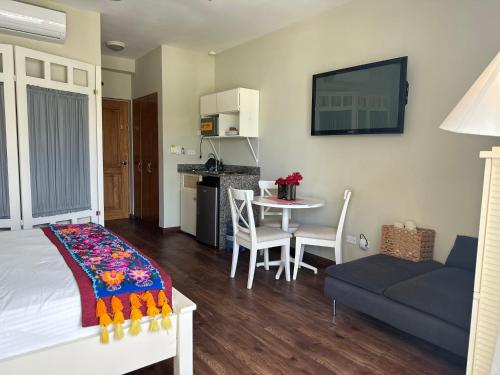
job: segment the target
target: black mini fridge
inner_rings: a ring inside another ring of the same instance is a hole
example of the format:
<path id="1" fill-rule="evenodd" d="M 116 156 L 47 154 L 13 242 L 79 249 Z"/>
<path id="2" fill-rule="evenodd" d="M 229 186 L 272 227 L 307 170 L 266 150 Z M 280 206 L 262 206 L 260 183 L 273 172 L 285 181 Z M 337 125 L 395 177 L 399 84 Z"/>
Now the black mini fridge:
<path id="1" fill-rule="evenodd" d="M 197 189 L 197 214 L 196 237 L 199 242 L 212 246 L 218 247 L 219 227 L 218 228 L 219 214 L 219 178 L 215 177 L 205 176 L 202 181 L 198 182 Z"/>

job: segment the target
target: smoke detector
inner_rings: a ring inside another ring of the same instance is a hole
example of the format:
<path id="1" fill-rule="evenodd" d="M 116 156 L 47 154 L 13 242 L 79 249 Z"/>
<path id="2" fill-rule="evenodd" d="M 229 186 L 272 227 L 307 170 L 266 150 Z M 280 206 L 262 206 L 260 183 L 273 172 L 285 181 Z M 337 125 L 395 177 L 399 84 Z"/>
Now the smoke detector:
<path id="1" fill-rule="evenodd" d="M 121 51 L 125 48 L 126 44 L 124 42 L 118 41 L 106 41 L 105 43 L 106 47 L 114 51 Z"/>

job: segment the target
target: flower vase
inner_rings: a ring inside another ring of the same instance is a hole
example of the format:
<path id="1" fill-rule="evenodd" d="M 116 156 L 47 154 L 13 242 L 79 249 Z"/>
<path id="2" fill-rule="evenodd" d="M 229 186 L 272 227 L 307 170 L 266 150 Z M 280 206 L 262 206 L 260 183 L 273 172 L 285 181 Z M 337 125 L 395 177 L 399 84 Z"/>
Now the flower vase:
<path id="1" fill-rule="evenodd" d="M 278 186 L 278 199 L 286 199 L 287 195 L 287 185 L 283 184 L 279 185 Z"/>
<path id="2" fill-rule="evenodd" d="M 286 200 L 292 201 L 296 200 L 296 185 L 291 185 L 285 185 L 286 187 Z"/>

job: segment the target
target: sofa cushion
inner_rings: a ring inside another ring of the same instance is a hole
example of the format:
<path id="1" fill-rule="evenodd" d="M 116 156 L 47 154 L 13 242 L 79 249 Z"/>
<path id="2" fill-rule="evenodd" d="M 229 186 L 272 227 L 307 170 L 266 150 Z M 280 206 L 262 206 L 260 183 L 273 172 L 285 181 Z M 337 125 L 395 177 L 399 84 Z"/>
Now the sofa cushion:
<path id="1" fill-rule="evenodd" d="M 429 314 L 467 330 L 469 330 L 472 307 L 472 301 L 474 281 L 474 273 L 466 270 L 450 267 L 443 267 L 443 268 L 421 275 L 399 283 L 388 288 L 384 293 L 385 296 L 395 301 Z"/>
<path id="2" fill-rule="evenodd" d="M 366 257 L 353 261 L 328 267 L 325 271 L 330 277 L 346 282 L 374 293 L 382 294 L 385 289 L 397 283 L 411 278 L 443 267 L 440 263 L 433 261 L 414 262 L 393 257 L 381 254 Z"/>
<path id="3" fill-rule="evenodd" d="M 466 236 L 457 235 L 454 245 L 446 261 L 447 266 L 459 268 L 471 271 L 475 270 L 478 241 L 478 239 L 476 238 Z"/>

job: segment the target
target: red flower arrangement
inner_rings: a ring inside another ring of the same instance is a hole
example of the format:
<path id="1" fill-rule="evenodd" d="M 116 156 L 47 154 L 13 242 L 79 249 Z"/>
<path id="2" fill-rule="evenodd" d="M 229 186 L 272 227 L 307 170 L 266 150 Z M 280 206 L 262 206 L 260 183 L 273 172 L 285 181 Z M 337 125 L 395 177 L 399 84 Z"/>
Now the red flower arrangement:
<path id="1" fill-rule="evenodd" d="M 275 182 L 276 185 L 291 185 L 296 186 L 300 185 L 300 181 L 304 178 L 303 177 L 300 172 L 293 172 L 293 173 L 289 175 L 285 178 L 279 177 Z"/>

